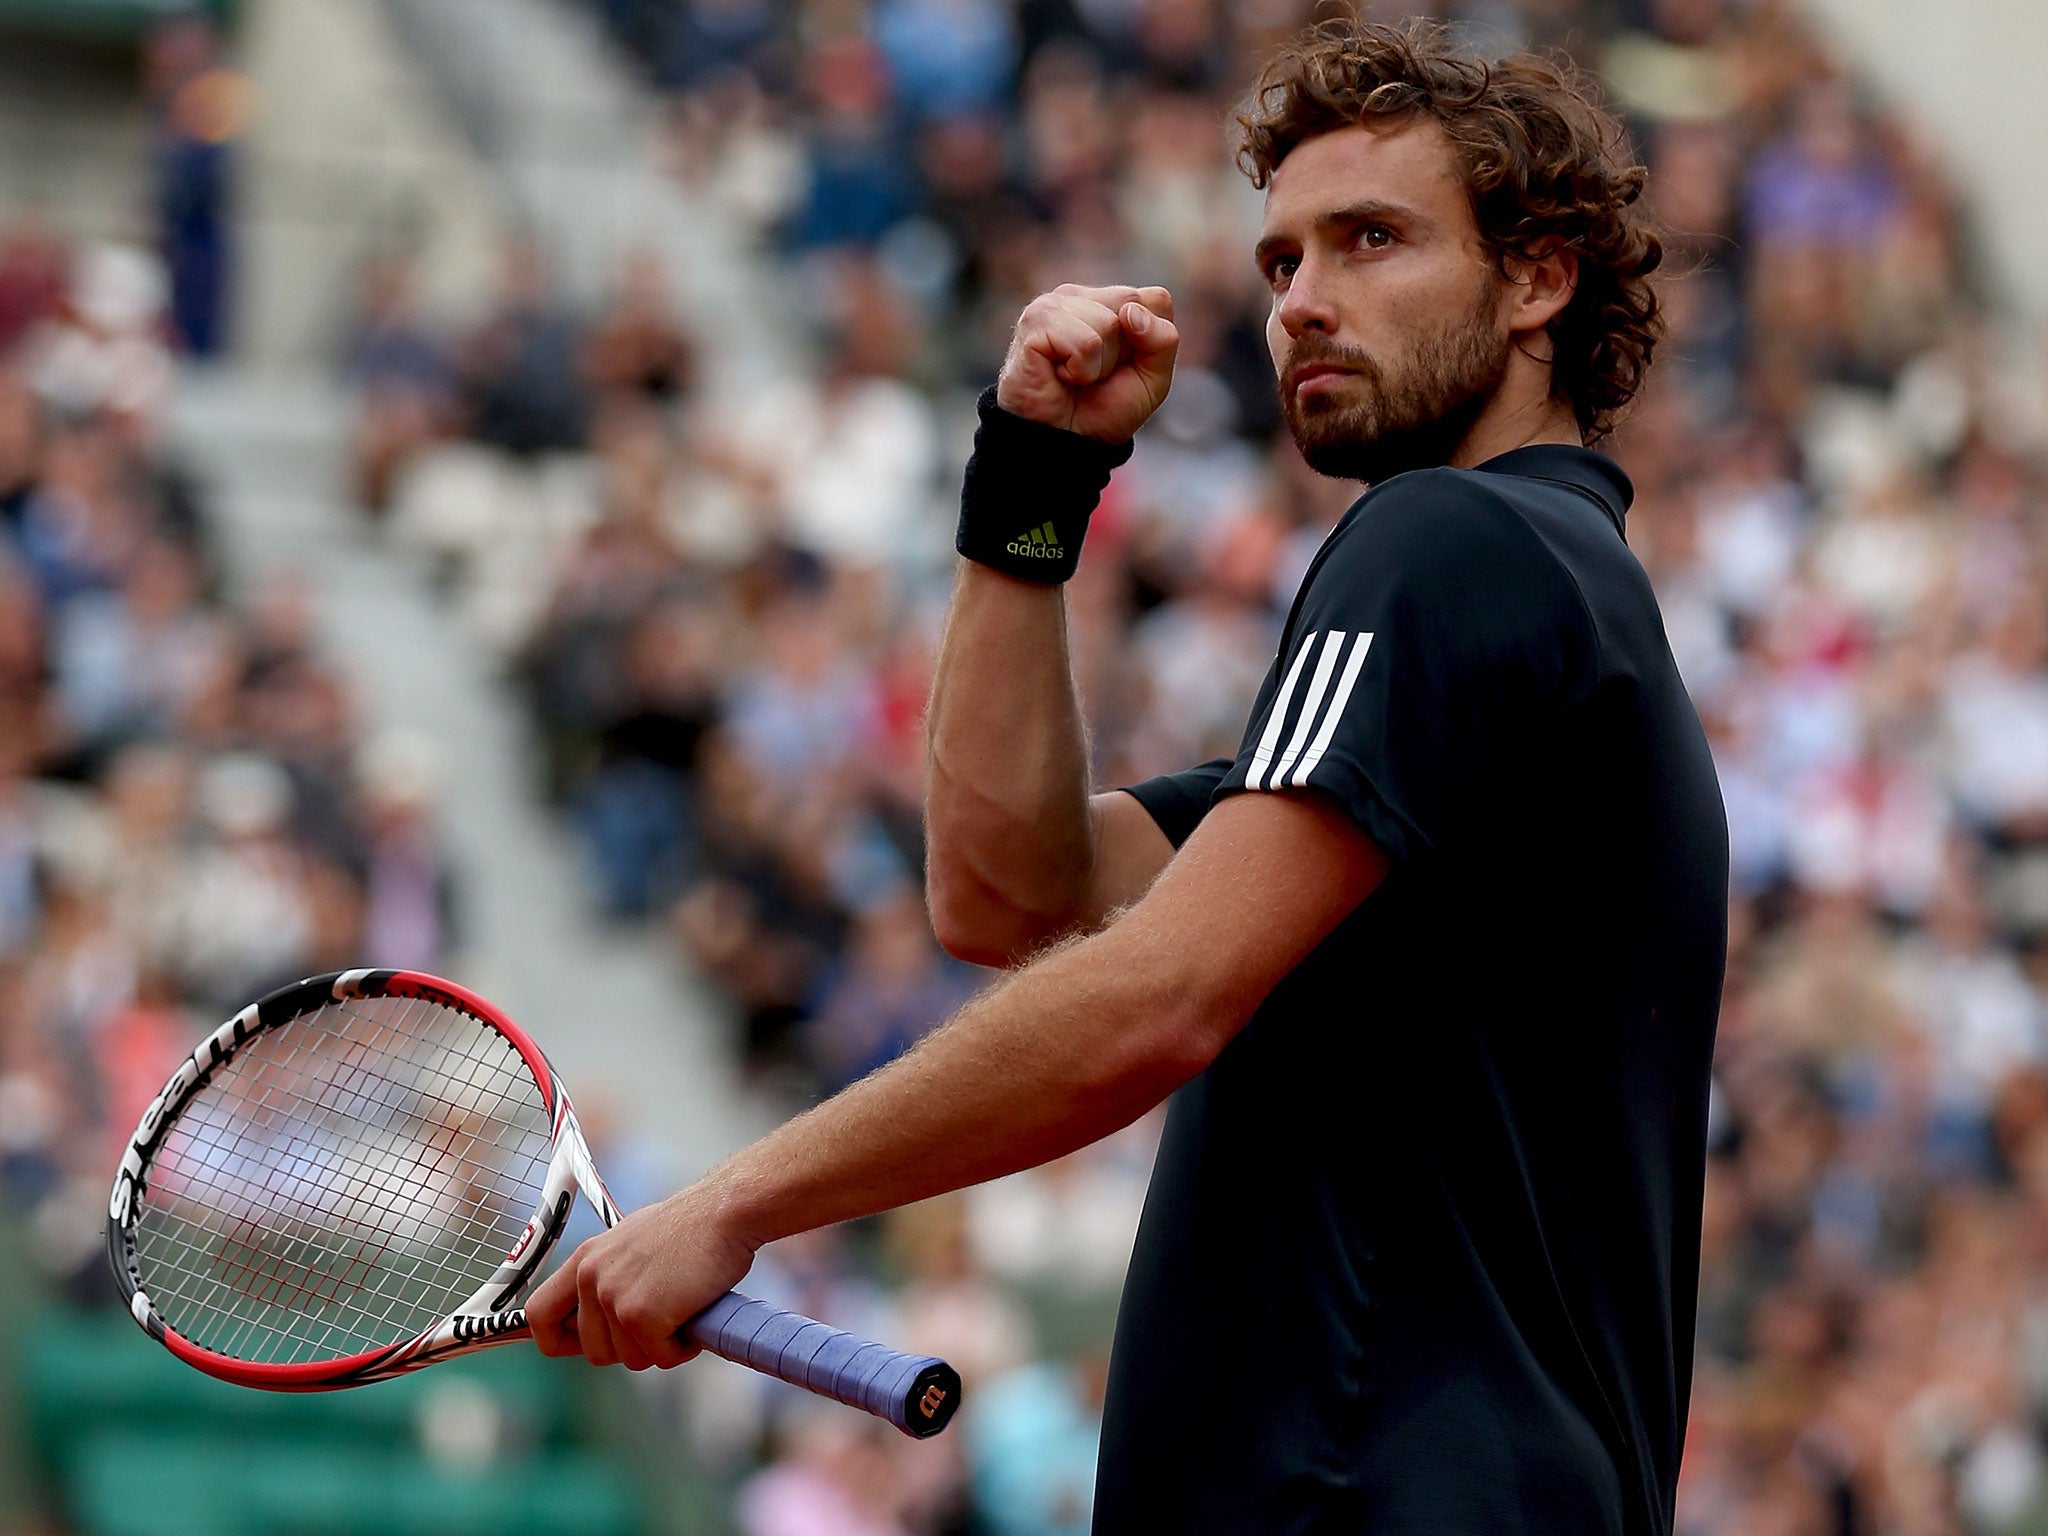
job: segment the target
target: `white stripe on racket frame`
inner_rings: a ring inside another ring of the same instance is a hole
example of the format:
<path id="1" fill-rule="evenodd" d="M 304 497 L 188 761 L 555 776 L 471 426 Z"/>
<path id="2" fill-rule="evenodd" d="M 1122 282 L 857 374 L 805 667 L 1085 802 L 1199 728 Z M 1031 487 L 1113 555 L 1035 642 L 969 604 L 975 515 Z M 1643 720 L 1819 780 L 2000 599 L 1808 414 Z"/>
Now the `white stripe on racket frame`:
<path id="1" fill-rule="evenodd" d="M 622 1215 L 598 1173 L 567 1096 L 556 1082 L 549 1085 L 556 1102 L 553 1136 L 554 1147 L 536 1211 L 500 1267 L 463 1304 L 433 1328 L 350 1378 L 352 1382 L 375 1382 L 452 1356 L 531 1337 L 524 1307 L 515 1304 L 531 1286 L 567 1226 L 579 1190 L 587 1198 L 607 1229 L 618 1224 Z"/>

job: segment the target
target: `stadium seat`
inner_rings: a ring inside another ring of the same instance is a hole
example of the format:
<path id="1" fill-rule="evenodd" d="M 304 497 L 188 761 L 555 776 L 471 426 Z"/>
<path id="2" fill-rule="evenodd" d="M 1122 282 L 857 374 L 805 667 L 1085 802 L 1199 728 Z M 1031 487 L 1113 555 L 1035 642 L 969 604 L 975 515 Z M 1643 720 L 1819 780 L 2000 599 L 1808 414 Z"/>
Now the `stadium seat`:
<path id="1" fill-rule="evenodd" d="M 351 1392 L 304 1394 L 261 1393 L 228 1385 L 186 1368 L 144 1338 L 129 1319 L 117 1313 L 50 1312 L 24 1341 L 21 1370 L 30 1426 L 38 1443 L 56 1462 L 91 1429 L 146 1423 L 178 1427 L 205 1426 L 223 1431 L 304 1432 L 334 1443 L 413 1443 L 423 1402 L 458 1379 L 482 1387 L 503 1417 L 508 1435 L 521 1443 L 557 1444 L 567 1435 L 569 1404 L 560 1370 L 532 1350 L 504 1349 L 440 1367 L 435 1372 Z"/>
<path id="2" fill-rule="evenodd" d="M 84 1536 L 334 1536 L 487 1536 L 519 1525 L 564 1536 L 628 1536 L 640 1526 L 637 1502 L 626 1473 L 594 1456 L 561 1453 L 505 1462 L 469 1474 L 441 1469 L 407 1453 L 366 1448 L 341 1449 L 315 1435 L 296 1439 L 120 1430 L 92 1433 L 74 1449 L 67 1481 L 69 1514 Z"/>
<path id="3" fill-rule="evenodd" d="M 571 1451 L 572 1384 L 559 1367 L 530 1349 L 506 1348 L 368 1389 L 332 1393 L 274 1394 L 233 1387 L 186 1368 L 149 1342 L 120 1314 L 52 1310 L 24 1339 L 19 1383 L 33 1440 L 60 1480 L 70 1521 L 87 1536 L 463 1536 L 501 1531 L 518 1522 L 569 1536 L 622 1536 L 639 1528 L 639 1497 L 624 1461 Z M 434 1417 L 475 1413 L 482 1404 L 499 1419 L 482 1437 L 436 1436 Z"/>

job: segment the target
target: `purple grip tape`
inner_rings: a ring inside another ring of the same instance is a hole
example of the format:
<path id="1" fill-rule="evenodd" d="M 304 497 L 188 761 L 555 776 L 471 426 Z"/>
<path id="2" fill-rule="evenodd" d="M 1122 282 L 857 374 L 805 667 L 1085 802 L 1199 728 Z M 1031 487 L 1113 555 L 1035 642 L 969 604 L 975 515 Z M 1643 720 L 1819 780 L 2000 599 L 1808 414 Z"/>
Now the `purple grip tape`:
<path id="1" fill-rule="evenodd" d="M 958 1408 L 961 1392 L 960 1376 L 941 1359 L 901 1353 L 731 1291 L 693 1318 L 683 1330 L 690 1341 L 722 1357 L 881 1417 L 913 1437 L 925 1438 L 942 1431 Z"/>

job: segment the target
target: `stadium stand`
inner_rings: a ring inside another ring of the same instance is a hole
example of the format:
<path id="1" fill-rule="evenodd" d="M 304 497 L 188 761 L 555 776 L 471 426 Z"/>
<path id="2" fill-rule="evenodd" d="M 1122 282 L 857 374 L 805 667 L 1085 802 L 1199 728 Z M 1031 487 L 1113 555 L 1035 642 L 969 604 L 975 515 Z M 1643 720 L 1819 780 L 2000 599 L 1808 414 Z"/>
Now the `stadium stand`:
<path id="1" fill-rule="evenodd" d="M 534 241 L 508 238 L 498 291 L 472 314 L 423 310 L 400 255 L 366 267 L 342 367 L 356 390 L 355 479 L 366 517 L 480 613 L 545 742 L 534 778 L 584 842 L 594 907 L 661 931 L 729 997 L 732 1050 L 790 1104 L 829 1090 L 915 1040 L 977 983 L 933 944 L 919 904 L 920 709 L 949 572 L 951 509 L 972 403 L 1028 296 L 1063 279 L 1170 282 L 1186 336 L 1174 394 L 1097 516 L 1071 608 L 1101 783 L 1126 782 L 1233 748 L 1287 596 L 1351 489 L 1310 477 L 1276 432 L 1258 286 L 1246 255 L 1259 203 L 1231 166 L 1222 124 L 1261 51 L 1299 20 L 1295 6 L 1113 0 L 584 0 L 665 110 L 672 173 L 739 232 L 788 298 L 783 344 L 810 364 L 769 391 L 726 389 L 673 272 L 622 246 L 612 298 L 594 310 L 567 299 Z M 1629 528 L 1714 745 L 1736 839 L 1732 951 L 1716 1078 L 1696 1382 L 1678 1520 L 1683 1536 L 2028 1535 L 2048 1520 L 2048 372 L 2033 344 L 1981 300 L 1968 217 L 1911 124 L 1870 101 L 1786 5 L 1764 0 L 1501 0 L 1451 8 L 1487 37 L 1565 45 L 1606 77 L 1652 167 L 1651 197 L 1673 236 L 1672 334 L 1650 395 L 1614 447 L 1639 489 Z M 346 714 L 303 654 L 281 700 L 222 685 L 138 748 L 119 725 L 178 681 L 124 670 L 14 532 L 0 616 L 0 698 L 61 734 L 0 774 L 0 1077 L 6 1202 L 22 1213 L 98 1171 L 120 1096 L 152 1085 L 140 1039 L 173 999 L 205 1005 L 262 969 L 235 947 L 203 973 L 157 978 L 115 895 L 57 877 L 80 846 L 158 847 L 175 804 L 197 855 L 289 859 L 301 904 L 362 905 L 343 853 L 364 846 L 349 773 L 301 788 L 305 733 L 345 760 Z M 700 1366 L 635 1389 L 732 1488 L 732 1519 L 747 1536 L 1044 1536 L 1085 1530 L 1104 1340 L 1151 1154 L 1144 1125 L 1096 1150 L 860 1230 L 809 1235 L 762 1256 L 761 1284 L 783 1302 L 957 1361 L 975 1388 L 960 1434 L 917 1447 L 741 1375 Z M 108 612 L 161 611 L 246 656 L 292 632 L 288 600 L 207 606 L 203 541 L 163 509 L 138 534 L 189 552 L 179 593 L 123 586 Z M 0 414 L 0 497 L 136 473 L 112 427 L 24 438 L 35 393 L 18 382 Z M 206 781 L 225 718 L 251 721 L 237 809 L 291 784 L 287 821 L 331 814 L 324 832 L 235 834 L 167 787 L 172 761 Z M 50 268 L 33 255 L 0 264 L 0 316 Z"/>
<path id="2" fill-rule="evenodd" d="M 162 1076 L 202 1025 L 283 980 L 376 951 L 442 969 L 462 936 L 458 881 L 433 822 L 434 763 L 418 741 L 365 728 L 352 685 L 317 638 L 305 584 L 280 578 L 252 582 L 224 557 L 213 490 L 178 454 L 168 420 L 193 357 L 221 340 L 189 322 L 225 313 L 217 303 L 180 310 L 178 265 L 132 238 L 140 186 L 181 184 L 150 156 L 182 153 L 165 135 L 122 132 L 119 116 L 69 147 L 92 171 L 56 202 L 0 200 L 0 1296 L 0 1531 L 485 1531 L 519 1515 L 596 1536 L 645 1530 L 648 1480 L 614 1436 L 591 1444 L 593 1415 L 573 1380 L 533 1355 L 512 1352 L 397 1392 L 279 1400 L 208 1382 L 151 1346 L 109 1301 L 102 1241 L 107 1171 Z M 138 116 L 175 114 L 181 86 L 218 68 L 207 37 L 135 19 L 142 54 L 73 41 L 66 14 L 47 28 L 0 35 L 8 75 L 40 76 L 37 134 L 12 120 L 0 141 L 4 166 L 113 103 Z"/>

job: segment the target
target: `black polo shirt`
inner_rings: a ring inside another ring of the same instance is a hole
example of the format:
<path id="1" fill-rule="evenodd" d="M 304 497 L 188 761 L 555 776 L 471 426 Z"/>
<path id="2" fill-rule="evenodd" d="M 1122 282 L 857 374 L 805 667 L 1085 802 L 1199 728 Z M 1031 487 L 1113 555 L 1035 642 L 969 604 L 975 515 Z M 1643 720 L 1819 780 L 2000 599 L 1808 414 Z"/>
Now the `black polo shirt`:
<path id="1" fill-rule="evenodd" d="M 1365 1536 L 1665 1536 L 1670 1530 L 1693 1352 L 1709 1065 L 1725 955 L 1727 851 L 1723 804 L 1701 727 L 1675 669 L 1649 582 L 1622 539 L 1630 483 L 1608 459 L 1579 448 L 1536 445 L 1466 470 L 1417 471 L 1374 487 L 1345 514 L 1306 575 L 1236 757 L 1129 788 L 1178 845 L 1215 800 L 1234 793 L 1319 791 L 1335 798 L 1391 859 L 1390 875 L 1275 991 L 1213 1065 L 1173 1097 L 1118 1321 L 1095 1514 L 1098 1535 L 1348 1533 Z"/>

